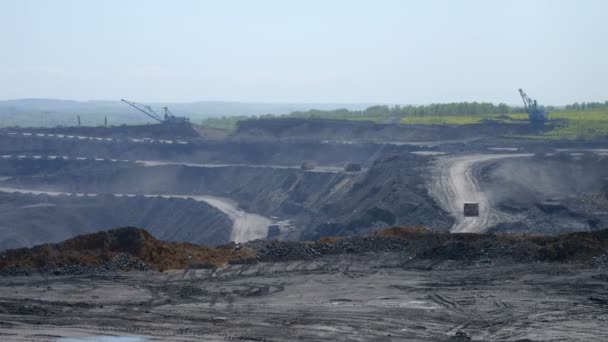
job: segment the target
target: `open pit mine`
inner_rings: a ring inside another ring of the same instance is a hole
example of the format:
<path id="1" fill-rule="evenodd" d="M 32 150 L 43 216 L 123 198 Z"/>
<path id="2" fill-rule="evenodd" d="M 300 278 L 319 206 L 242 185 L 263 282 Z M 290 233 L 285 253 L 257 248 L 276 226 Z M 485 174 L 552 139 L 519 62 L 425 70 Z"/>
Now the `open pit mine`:
<path id="1" fill-rule="evenodd" d="M 506 134 L 525 134 L 534 128 L 527 124 L 482 123 L 467 125 L 405 125 L 321 119 L 273 119 L 240 121 L 235 131 L 220 138 L 203 135 L 186 120 L 168 115 L 152 125 L 109 127 L 1 128 L 0 138 L 0 339 L 8 341 L 279 341 L 310 340 L 345 341 L 608 341 L 608 151 L 606 141 L 572 142 L 505 138 Z"/>

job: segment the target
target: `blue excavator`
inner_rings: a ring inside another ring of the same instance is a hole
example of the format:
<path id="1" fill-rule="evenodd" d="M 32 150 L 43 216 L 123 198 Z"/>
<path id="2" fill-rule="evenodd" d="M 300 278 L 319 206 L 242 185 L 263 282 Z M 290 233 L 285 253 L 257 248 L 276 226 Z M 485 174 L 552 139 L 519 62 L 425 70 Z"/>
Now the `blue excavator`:
<path id="1" fill-rule="evenodd" d="M 522 98 L 524 103 L 525 109 L 528 114 L 530 122 L 535 126 L 542 126 L 548 119 L 548 112 L 541 108 L 539 106 L 536 100 L 532 100 L 522 89 L 519 89 L 519 92 Z"/>

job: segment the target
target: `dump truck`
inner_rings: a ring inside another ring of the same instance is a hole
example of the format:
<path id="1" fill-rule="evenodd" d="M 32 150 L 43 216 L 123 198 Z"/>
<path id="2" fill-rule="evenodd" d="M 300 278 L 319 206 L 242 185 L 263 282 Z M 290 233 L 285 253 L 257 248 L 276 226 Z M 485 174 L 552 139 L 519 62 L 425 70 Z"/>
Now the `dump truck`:
<path id="1" fill-rule="evenodd" d="M 344 170 L 347 172 L 356 172 L 361 171 L 362 168 L 360 163 L 348 163 L 344 166 Z"/>
<path id="2" fill-rule="evenodd" d="M 316 165 L 317 164 L 312 161 L 305 161 L 301 164 L 300 169 L 303 170 L 311 170 L 315 169 Z"/>
<path id="3" fill-rule="evenodd" d="M 270 240 L 274 239 L 280 236 L 281 232 L 280 226 L 277 224 L 272 224 L 268 226 L 267 239 Z"/>
<path id="4" fill-rule="evenodd" d="M 464 203 L 464 205 L 463 212 L 465 217 L 478 217 L 479 215 L 479 203 Z"/>

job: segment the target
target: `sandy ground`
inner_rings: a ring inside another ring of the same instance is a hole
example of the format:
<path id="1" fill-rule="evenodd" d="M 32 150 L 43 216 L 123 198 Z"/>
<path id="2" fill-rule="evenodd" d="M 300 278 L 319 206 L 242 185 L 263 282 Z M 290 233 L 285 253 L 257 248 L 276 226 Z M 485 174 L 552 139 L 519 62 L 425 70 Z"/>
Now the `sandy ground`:
<path id="1" fill-rule="evenodd" d="M 268 226 L 275 221 L 260 215 L 246 212 L 238 208 L 238 203 L 225 198 L 212 196 L 182 195 L 171 195 L 167 194 L 159 195 L 154 195 L 142 195 L 145 197 L 182 198 L 205 202 L 226 214 L 233 222 L 233 228 L 231 234 L 231 240 L 238 243 L 244 242 L 252 240 L 266 238 L 268 231 Z M 39 194 L 45 194 L 50 196 L 69 195 L 72 193 L 65 192 L 38 190 L 40 189 L 24 189 L 18 188 L 0 187 L 0 192 Z M 93 193 L 78 193 L 77 196 L 96 196 L 99 194 Z M 113 194 L 116 196 L 137 196 L 134 194 Z"/>
<path id="2" fill-rule="evenodd" d="M 476 178 L 475 171 L 476 167 L 485 163 L 495 160 L 507 158 L 519 158 L 532 156 L 532 154 L 480 154 L 463 156 L 439 158 L 435 166 L 434 179 L 431 185 L 431 194 L 446 211 L 450 212 L 455 219 L 455 222 L 451 229 L 452 232 L 467 232 L 472 233 L 483 232 L 492 224 L 496 223 L 493 217 L 492 212 L 488 198 L 480 189 Z M 463 213 L 463 205 L 468 202 L 479 203 L 479 217 L 465 217 Z"/>
<path id="3" fill-rule="evenodd" d="M 281 341 L 308 340 L 345 341 L 446 341 L 460 330 L 478 341 L 513 341 L 523 339 L 535 341 L 600 341 L 608 339 L 608 310 L 605 301 L 608 295 L 608 277 L 604 271 L 577 265 L 538 264 L 482 265 L 464 268 L 449 264 L 409 264 L 396 254 L 379 254 L 372 256 L 336 256 L 316 260 L 231 266 L 216 270 L 175 271 L 163 274 L 133 273 L 89 279 L 85 277 L 43 276 L 0 278 L 0 339 L 7 341 L 86 341 L 93 336 L 130 337 L 135 341 Z"/>
<path id="4" fill-rule="evenodd" d="M 260 215 L 246 212 L 238 208 L 238 204 L 235 202 L 225 198 L 210 196 L 189 196 L 196 200 L 203 201 L 218 209 L 227 215 L 233 222 L 233 227 L 231 235 L 231 241 L 239 243 L 257 239 L 265 239 L 268 234 L 268 226 L 275 221 Z"/>

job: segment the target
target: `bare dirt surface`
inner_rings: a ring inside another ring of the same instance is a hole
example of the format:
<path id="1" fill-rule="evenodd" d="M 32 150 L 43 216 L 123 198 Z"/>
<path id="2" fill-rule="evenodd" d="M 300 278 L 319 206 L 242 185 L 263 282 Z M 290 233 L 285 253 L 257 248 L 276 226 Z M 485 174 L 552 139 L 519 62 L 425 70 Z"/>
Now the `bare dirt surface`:
<path id="1" fill-rule="evenodd" d="M 211 196 L 190 196 L 189 198 L 206 202 L 226 214 L 233 222 L 231 237 L 231 241 L 238 243 L 259 239 L 265 239 L 268 234 L 268 226 L 273 223 L 273 220 L 257 214 L 248 213 L 238 208 L 238 204 L 235 202 L 228 199 Z"/>
<path id="2" fill-rule="evenodd" d="M 141 229 L 125 228 L 77 237 L 58 244 L 0 252 L 0 337 L 12 341 L 58 341 L 99 337 L 136 338 L 142 341 L 286 341 L 301 340 L 356 341 L 597 341 L 608 338 L 607 316 L 608 300 L 608 231 L 551 236 L 464 234 L 431 231 L 427 229 L 396 227 L 378 232 L 372 236 L 326 239 L 317 242 L 259 241 L 215 247 L 209 247 L 159 241 Z"/>
<path id="3" fill-rule="evenodd" d="M 444 209 L 450 212 L 455 219 L 454 224 L 451 229 L 452 232 L 482 232 L 492 224 L 495 224 L 495 220 L 492 216 L 492 210 L 490 202 L 484 192 L 480 189 L 475 171 L 479 166 L 485 163 L 500 159 L 529 157 L 533 154 L 487 154 L 483 155 L 472 155 L 441 158 L 437 160 L 435 175 L 431 187 L 431 193 Z M 466 202 L 471 203 L 479 203 L 479 217 L 465 217 L 463 213 L 463 207 Z"/>
<path id="4" fill-rule="evenodd" d="M 487 265 L 450 269 L 449 263 L 403 265 L 399 254 L 388 253 L 360 258 L 349 256 L 327 257 L 312 261 L 266 262 L 253 265 L 233 265 L 215 270 L 174 271 L 163 274 L 138 272 L 113 274 L 92 278 L 84 276 L 18 277 L 0 278 L 0 335 L 6 341 L 59 341 L 63 338 L 89 338 L 93 336 L 139 338 L 143 341 L 291 341 L 297 340 L 352 341 L 467 341 L 465 336 L 477 341 L 598 341 L 608 339 L 606 306 L 608 302 L 608 282 L 605 270 L 578 265 L 534 264 Z"/>

